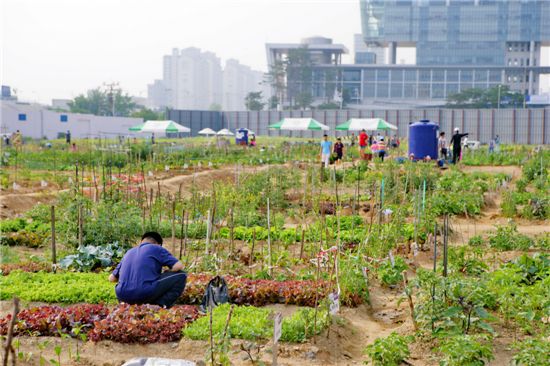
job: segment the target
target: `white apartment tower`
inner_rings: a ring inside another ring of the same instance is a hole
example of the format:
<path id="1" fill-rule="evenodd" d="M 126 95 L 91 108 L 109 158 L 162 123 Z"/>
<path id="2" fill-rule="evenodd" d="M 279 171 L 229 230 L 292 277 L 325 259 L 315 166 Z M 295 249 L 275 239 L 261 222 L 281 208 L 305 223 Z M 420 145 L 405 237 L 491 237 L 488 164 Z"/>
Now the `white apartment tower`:
<path id="1" fill-rule="evenodd" d="M 203 52 L 197 48 L 192 47 L 184 49 L 173 49 L 172 54 L 163 56 L 163 75 L 162 80 L 156 80 L 148 86 L 148 104 L 155 108 L 167 108 L 194 110 L 209 110 L 215 105 L 221 106 L 225 110 L 245 110 L 244 100 L 247 94 L 252 91 L 264 91 L 263 96 L 267 99 L 266 88 L 262 84 L 263 72 L 255 71 L 233 59 L 227 60 L 224 71 L 222 69 L 220 59 L 213 52 Z"/>

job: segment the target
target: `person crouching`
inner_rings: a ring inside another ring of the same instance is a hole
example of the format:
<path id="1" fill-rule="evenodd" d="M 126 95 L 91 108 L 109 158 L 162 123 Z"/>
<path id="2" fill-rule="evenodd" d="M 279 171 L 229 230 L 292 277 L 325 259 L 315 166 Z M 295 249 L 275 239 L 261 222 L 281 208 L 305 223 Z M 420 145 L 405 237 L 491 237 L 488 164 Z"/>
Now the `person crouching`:
<path id="1" fill-rule="evenodd" d="M 186 284 L 187 274 L 182 271 L 183 264 L 171 255 L 169 251 L 162 247 L 163 240 L 160 234 L 156 232 L 146 232 L 142 237 L 139 246 L 133 248 L 128 251 L 109 277 L 109 281 L 117 283 L 115 290 L 118 301 L 130 304 L 154 304 L 168 308 L 172 307 L 184 290 Z M 168 271 L 162 272 L 163 267 L 168 267 Z"/>

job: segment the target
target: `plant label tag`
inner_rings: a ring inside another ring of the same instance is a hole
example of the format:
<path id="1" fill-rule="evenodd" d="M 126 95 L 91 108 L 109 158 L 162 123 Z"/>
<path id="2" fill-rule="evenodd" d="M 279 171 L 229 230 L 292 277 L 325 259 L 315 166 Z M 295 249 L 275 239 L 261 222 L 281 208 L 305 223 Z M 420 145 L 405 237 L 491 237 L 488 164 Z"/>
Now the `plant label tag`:
<path id="1" fill-rule="evenodd" d="M 274 321 L 274 343 L 277 343 L 279 340 L 282 334 L 282 314 L 279 312 L 275 314 Z"/>
<path id="2" fill-rule="evenodd" d="M 148 171 L 148 175 L 149 177 L 153 177 L 153 172 L 152 171 Z"/>
<path id="3" fill-rule="evenodd" d="M 188 169 L 188 164 L 184 164 L 183 167 L 184 169 Z"/>
<path id="4" fill-rule="evenodd" d="M 47 187 L 48 185 L 48 184 L 45 180 L 41 180 L 41 187 Z"/>
<path id="5" fill-rule="evenodd" d="M 259 159 L 259 163 L 262 164 L 263 164 L 263 160 L 261 159 Z"/>
<path id="6" fill-rule="evenodd" d="M 389 252 L 389 257 L 392 268 L 393 267 L 395 266 L 395 259 L 391 250 Z"/>
<path id="7" fill-rule="evenodd" d="M 13 182 L 13 190 L 18 190 L 20 187 L 16 182 Z"/>
<path id="8" fill-rule="evenodd" d="M 68 183 L 71 184 L 73 184 L 73 180 L 70 176 L 68 179 Z"/>
<path id="9" fill-rule="evenodd" d="M 211 163 L 210 161 L 208 164 L 209 167 L 212 167 L 213 165 L 212 161 Z"/>
<path id="10" fill-rule="evenodd" d="M 330 304 L 329 311 L 331 315 L 334 315 L 338 313 L 340 308 L 339 298 L 339 294 L 336 292 L 332 292 L 334 293 L 330 293 L 329 296 Z"/>
<path id="11" fill-rule="evenodd" d="M 197 165 L 200 169 L 202 166 L 201 161 L 200 163 L 199 161 Z"/>
<path id="12" fill-rule="evenodd" d="M 169 171 L 170 169 L 171 168 L 167 165 L 165 165 L 165 171 Z"/>
<path id="13" fill-rule="evenodd" d="M 415 258 L 418 254 L 418 247 L 417 243 L 413 243 L 413 247 L 412 245 L 413 251 L 413 255 Z"/>

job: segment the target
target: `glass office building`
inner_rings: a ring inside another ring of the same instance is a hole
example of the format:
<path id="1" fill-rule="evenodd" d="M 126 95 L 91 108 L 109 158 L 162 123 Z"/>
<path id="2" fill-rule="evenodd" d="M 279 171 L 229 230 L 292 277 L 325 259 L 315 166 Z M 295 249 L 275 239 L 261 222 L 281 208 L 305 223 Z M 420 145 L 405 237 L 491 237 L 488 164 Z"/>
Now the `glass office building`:
<path id="1" fill-rule="evenodd" d="M 360 0 L 363 45 L 358 49 L 356 40 L 355 65 L 335 63 L 317 64 L 313 66 L 312 92 L 315 100 L 330 101 L 336 89 L 344 91 L 353 104 L 369 104 L 374 100 L 412 100 L 442 103 L 449 95 L 473 88 L 484 89 L 506 84 L 510 89 L 529 95 L 538 94 L 541 74 L 550 74 L 550 66 L 541 64 L 541 47 L 550 45 L 550 0 Z M 397 51 L 400 47 L 416 48 L 414 64 L 406 65 L 396 63 Z"/>
<path id="2" fill-rule="evenodd" d="M 544 0 L 360 0 L 363 39 L 366 45 L 387 48 L 387 67 L 365 67 L 360 70 L 362 83 L 362 98 L 398 98 L 443 99 L 451 94 L 471 88 L 488 88 L 500 85 L 508 85 L 511 89 L 528 94 L 538 94 L 540 75 L 550 73 L 550 67 L 541 66 L 541 47 L 550 45 L 550 1 Z M 416 59 L 415 66 L 396 65 L 397 47 L 415 47 Z"/>

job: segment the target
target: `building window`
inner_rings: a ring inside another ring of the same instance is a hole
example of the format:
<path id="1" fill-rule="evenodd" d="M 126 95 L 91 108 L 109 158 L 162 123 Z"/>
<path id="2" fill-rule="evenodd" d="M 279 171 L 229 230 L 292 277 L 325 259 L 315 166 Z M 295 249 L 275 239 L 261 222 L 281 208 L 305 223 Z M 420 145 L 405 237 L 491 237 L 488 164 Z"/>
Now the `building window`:
<path id="1" fill-rule="evenodd" d="M 27 118 L 26 114 L 20 113 L 22 114 L 18 114 L 18 120 L 21 121 L 26 121 L 27 119 Z"/>
<path id="2" fill-rule="evenodd" d="M 68 122 L 68 116 L 63 114 L 61 115 L 60 116 L 60 122 Z"/>

